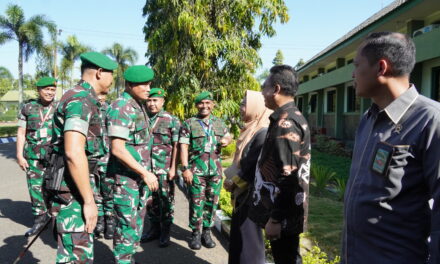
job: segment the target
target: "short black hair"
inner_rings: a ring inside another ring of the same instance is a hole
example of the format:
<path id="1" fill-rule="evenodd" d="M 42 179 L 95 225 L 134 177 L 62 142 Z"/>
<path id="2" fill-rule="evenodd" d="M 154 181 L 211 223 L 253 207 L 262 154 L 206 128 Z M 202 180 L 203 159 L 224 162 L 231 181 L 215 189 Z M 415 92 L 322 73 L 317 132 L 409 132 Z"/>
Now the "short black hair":
<path id="1" fill-rule="evenodd" d="M 297 74 L 293 67 L 286 65 L 275 65 L 270 70 L 269 82 L 271 86 L 279 85 L 281 89 L 281 93 L 285 95 L 291 96 L 295 96 L 297 92 L 298 88 L 298 79 Z"/>
<path id="2" fill-rule="evenodd" d="M 392 32 L 375 32 L 369 34 L 364 41 L 361 54 L 366 57 L 371 65 L 376 63 L 381 59 L 386 59 L 391 65 L 392 70 L 391 75 L 395 77 L 405 76 L 409 76 L 413 69 L 415 64 L 415 56 L 416 50 L 415 45 L 411 38 L 404 34 Z"/>
<path id="3" fill-rule="evenodd" d="M 86 62 L 83 62 L 81 65 L 81 74 L 82 74 L 88 69 L 93 69 L 97 70 L 101 68 L 101 67 L 97 66 L 97 65 Z M 103 71 L 110 72 L 114 72 L 111 70 L 104 69 L 102 68 Z"/>

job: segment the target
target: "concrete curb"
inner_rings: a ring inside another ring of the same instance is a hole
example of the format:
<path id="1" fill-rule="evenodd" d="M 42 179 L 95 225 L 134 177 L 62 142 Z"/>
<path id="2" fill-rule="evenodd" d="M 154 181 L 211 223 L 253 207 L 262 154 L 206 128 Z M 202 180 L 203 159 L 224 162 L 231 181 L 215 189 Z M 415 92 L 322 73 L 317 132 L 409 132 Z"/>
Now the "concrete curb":
<path id="1" fill-rule="evenodd" d="M 0 144 L 7 143 L 11 143 L 16 142 L 16 137 L 2 137 L 4 138 L 0 138 Z"/>

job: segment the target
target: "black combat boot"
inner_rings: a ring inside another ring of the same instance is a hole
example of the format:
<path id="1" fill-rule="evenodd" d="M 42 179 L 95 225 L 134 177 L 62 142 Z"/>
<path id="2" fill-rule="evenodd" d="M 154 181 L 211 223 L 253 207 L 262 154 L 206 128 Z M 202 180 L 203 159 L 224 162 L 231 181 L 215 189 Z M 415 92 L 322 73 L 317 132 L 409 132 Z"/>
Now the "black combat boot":
<path id="1" fill-rule="evenodd" d="M 147 233 L 142 235 L 141 239 L 141 243 L 149 242 L 159 238 L 160 236 L 160 223 L 151 223 L 150 221 L 150 228 Z"/>
<path id="2" fill-rule="evenodd" d="M 113 239 L 114 234 L 115 230 L 115 220 L 114 216 L 110 215 L 106 215 L 105 218 L 105 227 L 104 238 L 107 239 Z"/>
<path id="3" fill-rule="evenodd" d="M 169 246 L 170 240 L 170 231 L 172 223 L 170 221 L 169 223 L 165 223 L 161 225 L 161 229 L 160 233 L 159 244 L 160 247 L 165 247 Z"/>
<path id="4" fill-rule="evenodd" d="M 35 217 L 33 226 L 25 233 L 25 237 L 29 237 L 37 234 L 44 226 L 50 218 L 50 216 L 46 213 L 45 213 Z"/>
<path id="5" fill-rule="evenodd" d="M 216 245 L 216 243 L 212 240 L 210 232 L 210 228 L 204 228 L 202 234 L 201 240 L 204 247 L 205 246 L 207 248 L 214 248 Z"/>
<path id="6" fill-rule="evenodd" d="M 199 230 L 196 230 L 195 232 L 194 230 L 191 236 L 191 239 L 189 243 L 189 246 L 191 249 L 198 250 L 201 248 L 201 235 Z"/>
<path id="7" fill-rule="evenodd" d="M 101 238 L 104 231 L 105 225 L 104 220 L 104 216 L 98 216 L 97 223 L 94 232 L 96 238 Z"/>

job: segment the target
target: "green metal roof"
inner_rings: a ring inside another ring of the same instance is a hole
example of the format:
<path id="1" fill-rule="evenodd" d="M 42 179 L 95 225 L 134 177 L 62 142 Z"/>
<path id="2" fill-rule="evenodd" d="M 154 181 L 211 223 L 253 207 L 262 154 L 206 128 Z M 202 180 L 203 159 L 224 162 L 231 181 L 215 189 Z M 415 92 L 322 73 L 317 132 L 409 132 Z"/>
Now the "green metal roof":
<path id="1" fill-rule="evenodd" d="M 17 90 L 10 90 L 12 91 L 8 91 L 2 98 L 1 96 L 0 102 L 18 102 L 19 94 Z M 24 97 L 23 99 L 25 100 L 33 98 L 36 98 L 38 95 L 36 91 L 32 90 L 24 90 L 23 93 Z"/>

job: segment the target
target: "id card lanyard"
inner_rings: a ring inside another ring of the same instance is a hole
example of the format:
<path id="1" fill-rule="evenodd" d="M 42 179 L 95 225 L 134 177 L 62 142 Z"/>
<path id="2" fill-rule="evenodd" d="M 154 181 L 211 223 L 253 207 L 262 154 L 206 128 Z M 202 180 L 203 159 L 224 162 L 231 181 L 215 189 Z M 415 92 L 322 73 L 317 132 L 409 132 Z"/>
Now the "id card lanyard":
<path id="1" fill-rule="evenodd" d="M 203 122 L 200 120 L 198 120 L 198 121 L 202 128 L 206 136 L 207 136 L 208 142 L 205 146 L 204 148 L 204 152 L 206 153 L 210 153 L 211 151 L 211 136 L 210 136 L 212 128 L 211 126 L 211 122 L 207 125 Z"/>
<path id="2" fill-rule="evenodd" d="M 44 124 L 51 112 L 52 106 L 53 105 L 51 105 L 48 110 L 45 116 L 43 116 L 43 114 L 42 109 L 39 109 L 39 113 L 41 122 L 40 129 L 40 137 L 42 138 L 46 138 L 47 136 L 47 128 L 43 128 Z"/>

